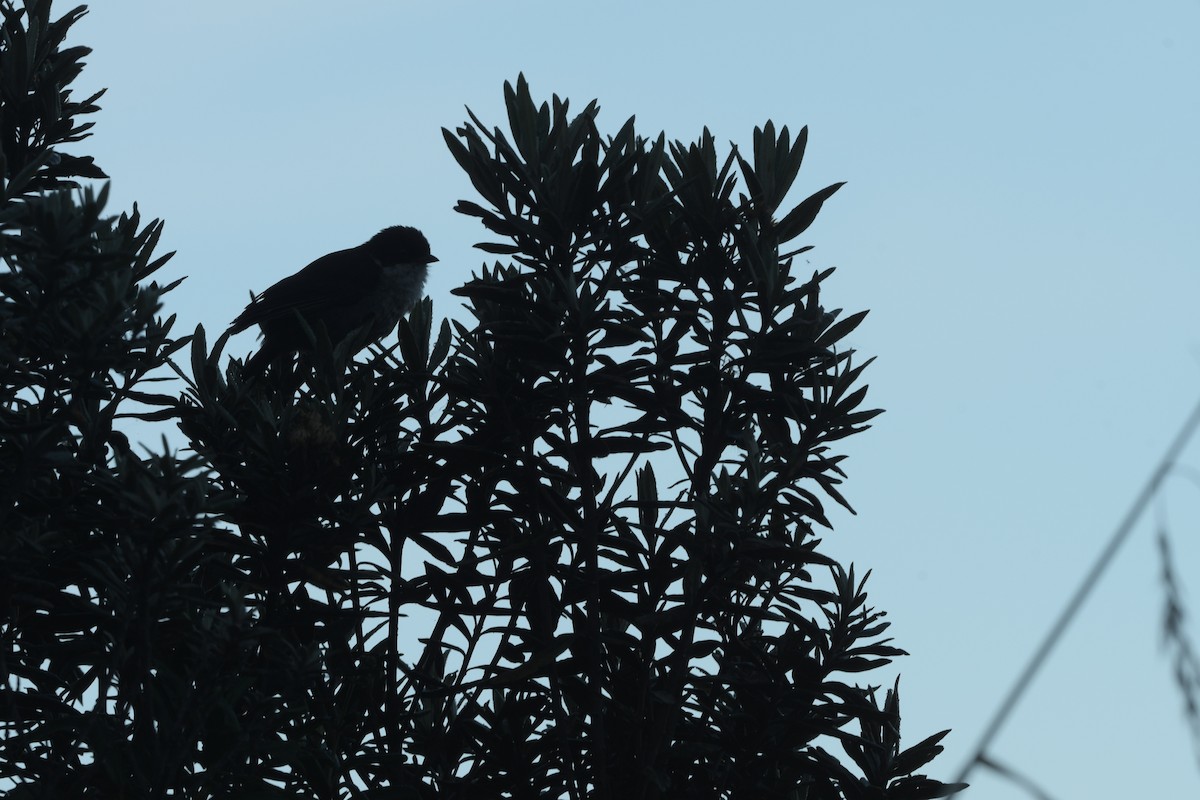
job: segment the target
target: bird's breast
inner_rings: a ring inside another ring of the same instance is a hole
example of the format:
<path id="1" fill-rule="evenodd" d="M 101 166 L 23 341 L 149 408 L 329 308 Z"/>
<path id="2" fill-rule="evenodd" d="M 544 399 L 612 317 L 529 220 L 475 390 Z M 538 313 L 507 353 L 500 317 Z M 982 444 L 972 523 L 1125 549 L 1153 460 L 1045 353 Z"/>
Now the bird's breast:
<path id="1" fill-rule="evenodd" d="M 382 266 L 379 282 L 373 295 L 368 301 L 371 307 L 368 311 L 375 317 L 374 331 L 379 331 L 378 336 L 382 337 L 398 324 L 399 320 L 412 309 L 422 296 L 423 288 L 427 273 L 427 267 L 423 265 Z"/>

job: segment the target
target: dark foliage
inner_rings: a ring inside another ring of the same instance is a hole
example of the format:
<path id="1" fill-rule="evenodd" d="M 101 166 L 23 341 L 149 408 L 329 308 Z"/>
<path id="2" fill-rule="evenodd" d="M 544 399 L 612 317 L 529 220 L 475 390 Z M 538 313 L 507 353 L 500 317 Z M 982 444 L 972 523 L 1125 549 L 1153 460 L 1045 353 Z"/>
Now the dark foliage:
<path id="1" fill-rule="evenodd" d="M 475 120 L 444 138 L 481 197 L 458 205 L 490 232 L 481 249 L 502 257 L 460 288 L 475 323 L 434 326 L 428 301 L 400 326 L 398 343 L 357 363 L 325 339 L 304 363 L 251 384 L 197 331 L 183 399 L 149 389 L 187 341 L 158 316 L 167 290 L 147 280 L 168 258 L 152 256 L 161 224 L 103 216 L 104 193 L 74 192 L 46 155 L 85 131 L 70 118 L 95 107 L 64 102 L 85 50 L 59 47 L 78 10 L 51 24 L 48 3 L 28 3 L 23 13 L 7 9 L 3 52 L 5 192 L 0 217 L 3 292 L 0 589 L 0 781 L 11 797 L 652 797 L 937 798 L 952 789 L 918 773 L 940 750 L 941 733 L 902 751 L 898 698 L 852 682 L 902 652 L 885 639 L 887 622 L 867 604 L 862 578 L 821 554 L 813 526 L 827 527 L 826 502 L 845 503 L 838 441 L 868 426 L 861 362 L 843 342 L 864 316 L 825 309 L 819 296 L 831 270 L 800 276 L 790 247 L 838 185 L 784 207 L 804 156 L 805 131 L 756 129 L 751 151 L 722 157 L 708 132 L 692 145 L 638 137 L 632 119 L 610 138 L 598 132 L 595 103 L 572 116 L 565 101 L 536 105 L 524 81 L 507 87 L 508 134 Z M 119 428 L 124 418 L 178 422 L 194 454 L 134 453 Z M 38 52 L 26 91 L 8 94 L 19 61 Z"/>
<path id="2" fill-rule="evenodd" d="M 1165 527 L 1160 527 L 1157 537 L 1160 556 L 1164 603 L 1162 623 L 1163 642 L 1172 663 L 1172 676 L 1181 696 L 1184 716 L 1192 735 L 1193 750 L 1200 764 L 1200 657 L 1189 631 L 1183 588 L 1180 583 L 1176 560 L 1173 556 L 1169 533 Z"/>
<path id="3" fill-rule="evenodd" d="M 0 3 L 0 10 L 4 17 L 2 62 L 0 66 L 0 164 L 7 186 L 6 199 L 33 192 L 75 187 L 74 178 L 106 178 L 90 157 L 74 156 L 59 152 L 56 147 L 84 139 L 93 122 L 78 123 L 75 118 L 99 110 L 95 103 L 104 92 L 97 92 L 81 102 L 72 101 L 69 86 L 83 68 L 82 58 L 91 51 L 85 47 L 62 47 L 68 30 L 85 12 L 85 7 L 78 7 L 58 20 L 51 20 L 49 0 L 27 0 L 21 10 L 9 2 Z"/>

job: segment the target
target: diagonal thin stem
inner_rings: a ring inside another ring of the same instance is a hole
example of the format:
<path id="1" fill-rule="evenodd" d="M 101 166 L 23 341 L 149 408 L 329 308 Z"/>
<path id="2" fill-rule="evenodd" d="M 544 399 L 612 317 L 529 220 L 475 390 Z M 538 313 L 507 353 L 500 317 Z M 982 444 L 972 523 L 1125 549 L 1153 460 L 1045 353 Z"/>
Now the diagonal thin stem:
<path id="1" fill-rule="evenodd" d="M 1088 572 L 1007 694 L 954 782 L 962 783 L 976 766 L 984 761 L 987 750 L 1053 650 L 1130 533 L 1200 423 L 1200 402 L 1198 402 L 1155 469 Z"/>

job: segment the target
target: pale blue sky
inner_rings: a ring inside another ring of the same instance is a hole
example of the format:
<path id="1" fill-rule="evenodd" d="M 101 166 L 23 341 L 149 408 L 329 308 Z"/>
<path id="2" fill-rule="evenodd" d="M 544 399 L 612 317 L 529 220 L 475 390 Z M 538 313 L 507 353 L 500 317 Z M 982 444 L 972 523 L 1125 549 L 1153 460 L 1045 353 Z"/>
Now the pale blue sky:
<path id="1" fill-rule="evenodd" d="M 114 211 L 137 200 L 146 216 L 166 218 L 165 249 L 178 249 L 168 276 L 191 276 L 172 298 L 182 328 L 223 329 L 248 296 L 327 251 L 357 244 L 388 224 L 422 227 L 441 260 L 428 287 L 438 312 L 453 313 L 457 300 L 448 293 L 485 259 L 471 247 L 484 233 L 450 209 L 473 191 L 444 148 L 439 128 L 460 124 L 468 104 L 486 121 L 502 123 L 501 84 L 524 70 L 537 97 L 598 98 L 611 131 L 635 113 L 642 133 L 690 139 L 707 124 L 721 141 L 747 142 L 756 123 L 811 127 L 800 193 L 848 180 L 806 236 L 813 267 L 838 266 L 825 302 L 871 312 L 852 344 L 879 359 L 869 372 L 872 402 L 889 411 L 850 447 L 848 495 L 858 510 L 826 538 L 833 554 L 874 570 L 872 600 L 889 613 L 898 644 L 913 654 L 899 662 L 908 743 L 945 727 L 955 729 L 932 773 L 951 778 L 1021 666 L 1130 502 L 1200 392 L 1200 224 L 1200 2 L 884 3 L 441 3 L 212 0 L 197 4 L 109 0 L 95 4 L 73 39 L 94 48 L 79 91 L 109 86 L 88 151 L 113 178 Z M 1151 524 L 1143 524 L 998 741 L 993 755 L 1033 776 L 1054 798 L 1196 797 L 1200 780 L 1158 635 L 1160 592 Z M 1174 479 L 1166 506 L 1193 612 L 1200 615 L 1200 489 Z M 1017 789 L 977 771 L 969 800 L 1023 797 Z M 230 343 L 238 355 L 254 346 L 248 333 Z"/>

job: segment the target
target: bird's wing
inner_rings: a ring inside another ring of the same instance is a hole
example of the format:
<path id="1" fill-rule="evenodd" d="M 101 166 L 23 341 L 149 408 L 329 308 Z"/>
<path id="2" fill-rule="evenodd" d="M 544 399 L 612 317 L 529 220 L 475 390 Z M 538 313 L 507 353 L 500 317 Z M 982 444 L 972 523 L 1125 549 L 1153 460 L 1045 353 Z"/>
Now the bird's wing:
<path id="1" fill-rule="evenodd" d="M 315 310 L 333 308 L 352 304 L 360 299 L 364 291 L 371 291 L 370 283 L 377 279 L 377 265 L 360 247 L 330 253 L 314 261 L 295 274 L 281 280 L 258 295 L 231 323 L 230 331 L 236 333 L 257 324 L 288 316 L 294 310 L 304 314 Z"/>

